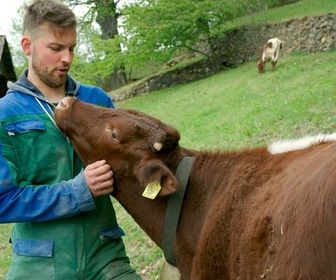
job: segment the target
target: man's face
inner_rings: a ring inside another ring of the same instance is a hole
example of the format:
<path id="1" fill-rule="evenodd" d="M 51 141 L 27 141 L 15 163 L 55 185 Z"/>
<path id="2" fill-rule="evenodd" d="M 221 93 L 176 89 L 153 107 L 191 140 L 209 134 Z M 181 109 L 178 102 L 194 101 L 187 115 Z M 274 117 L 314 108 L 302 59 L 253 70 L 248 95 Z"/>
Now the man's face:
<path id="1" fill-rule="evenodd" d="M 28 51 L 29 69 L 30 73 L 36 81 L 34 82 L 42 83 L 52 88 L 58 88 L 64 86 L 67 74 L 70 68 L 74 55 L 74 49 L 76 45 L 77 37 L 76 28 L 58 29 L 47 24 L 40 26 L 38 35 L 32 39 L 28 37 L 29 43 L 29 53 Z"/>

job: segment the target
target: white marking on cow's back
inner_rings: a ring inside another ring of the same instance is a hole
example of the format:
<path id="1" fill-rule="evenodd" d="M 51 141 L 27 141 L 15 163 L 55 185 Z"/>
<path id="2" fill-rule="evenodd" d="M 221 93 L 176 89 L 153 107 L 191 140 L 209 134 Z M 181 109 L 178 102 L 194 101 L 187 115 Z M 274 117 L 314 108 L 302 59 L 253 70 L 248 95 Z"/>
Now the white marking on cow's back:
<path id="1" fill-rule="evenodd" d="M 336 133 L 332 133 L 334 134 L 321 134 L 314 136 L 309 136 L 299 139 L 289 139 L 277 141 L 274 142 L 268 146 L 268 151 L 272 154 L 277 154 L 291 151 L 300 150 L 316 145 L 322 142 L 329 142 L 336 141 Z"/>

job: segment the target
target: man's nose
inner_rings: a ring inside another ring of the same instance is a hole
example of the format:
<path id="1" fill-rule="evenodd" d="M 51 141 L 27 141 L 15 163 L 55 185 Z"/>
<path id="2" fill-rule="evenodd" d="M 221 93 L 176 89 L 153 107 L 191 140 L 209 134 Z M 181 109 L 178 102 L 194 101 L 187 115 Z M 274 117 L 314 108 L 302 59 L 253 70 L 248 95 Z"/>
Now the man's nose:
<path id="1" fill-rule="evenodd" d="M 73 52 L 69 50 L 65 50 L 62 55 L 62 62 L 69 64 L 71 64 L 72 61 L 74 56 Z"/>

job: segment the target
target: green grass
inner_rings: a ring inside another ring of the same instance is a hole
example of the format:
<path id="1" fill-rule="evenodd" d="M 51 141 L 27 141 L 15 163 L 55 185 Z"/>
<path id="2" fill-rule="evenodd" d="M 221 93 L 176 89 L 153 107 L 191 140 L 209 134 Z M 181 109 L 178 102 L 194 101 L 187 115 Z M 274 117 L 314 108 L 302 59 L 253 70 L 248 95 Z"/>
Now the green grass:
<path id="1" fill-rule="evenodd" d="M 290 4 L 251 15 L 247 15 L 245 16 L 226 23 L 224 30 L 229 30 L 244 25 L 255 25 L 268 23 L 269 24 L 284 21 L 295 18 L 300 18 L 306 16 L 313 16 L 331 13 L 336 13 L 336 0 L 300 0 L 300 1 Z M 184 60 L 173 67 L 168 69 L 164 69 L 163 65 L 156 65 L 151 63 L 141 70 L 137 69 L 132 77 L 140 78 L 140 80 L 117 89 L 112 92 L 116 93 L 123 92 L 132 88 L 137 84 L 142 82 L 142 80 L 149 76 L 159 72 L 164 72 L 173 70 L 175 68 L 179 68 L 190 64 L 205 57 L 199 55 L 198 57 Z"/>
<path id="2" fill-rule="evenodd" d="M 205 79 L 155 92 L 117 103 L 118 107 L 132 107 L 148 113 L 161 119 L 177 127 L 182 133 L 181 145 L 202 149 L 220 148 L 224 149 L 241 147 L 248 145 L 264 144 L 274 139 L 288 137 L 298 137 L 308 134 L 313 134 L 331 131 L 335 122 L 334 105 L 336 100 L 335 89 L 336 84 L 334 71 L 335 51 L 331 51 L 327 53 L 319 53 L 308 55 L 303 54 L 290 56 L 280 59 L 275 72 L 268 71 L 264 74 L 258 74 L 255 63 L 251 63 L 234 69 L 224 71 Z"/>
<path id="3" fill-rule="evenodd" d="M 248 146 L 264 145 L 274 140 L 289 138 L 294 138 L 321 133 L 333 133 L 336 129 L 336 75 L 334 71 L 336 59 L 336 50 L 325 53 L 306 54 L 302 53 L 281 58 L 278 63 L 276 71 L 272 73 L 268 71 L 262 75 L 258 74 L 255 62 L 229 70 L 223 71 L 210 77 L 184 85 L 176 86 L 117 103 L 118 108 L 134 108 L 150 114 L 174 126 L 180 130 L 182 136 L 181 145 L 187 147 L 198 149 L 237 149 Z M 117 202 L 115 202 L 119 222 L 126 232 L 125 242 L 132 264 L 145 280 L 157 280 L 162 264 L 162 253 L 121 207 Z M 267 16 L 271 20 L 277 20 L 313 14 L 318 14 L 336 11 L 336 2 L 332 0 L 302 0 L 302 1 L 273 10 L 268 11 Z M 0 225 L 0 280 L 3 280 L 10 263 L 11 246 L 7 243 L 11 229 L 11 225 Z"/>
<path id="4" fill-rule="evenodd" d="M 182 135 L 181 142 L 182 146 L 198 149 L 236 149 L 268 144 L 275 140 L 290 138 L 296 138 L 323 133 L 333 133 L 336 129 L 336 75 L 334 71 L 336 56 L 336 50 L 325 53 L 305 54 L 293 55 L 280 59 L 275 72 L 268 71 L 264 74 L 258 74 L 256 64 L 252 63 L 216 74 L 208 78 L 185 85 L 177 86 L 117 103 L 118 108 L 134 108 L 156 117 L 178 128 Z M 152 266 L 155 270 L 151 272 L 151 276 L 145 275 L 145 279 L 157 279 L 162 261 L 160 251 L 154 245 L 149 251 L 146 243 L 138 247 L 135 255 L 130 254 L 133 264 L 140 269 Z M 144 240 L 141 231 L 136 231 L 135 236 L 129 235 L 125 245 L 133 247 L 128 242 L 136 240 Z M 146 258 L 138 259 L 139 253 Z M 122 223 L 127 220 L 124 216 Z"/>
<path id="5" fill-rule="evenodd" d="M 249 15 L 236 19 L 231 22 L 227 24 L 226 29 L 236 28 L 238 26 L 254 23 L 255 24 L 274 23 L 291 19 L 296 18 L 300 18 L 306 16 L 313 16 L 330 13 L 336 13 L 336 2 L 333 0 L 300 0 L 300 1 L 273 9 L 270 9 L 266 11 L 263 11 L 258 14 Z"/>
<path id="6" fill-rule="evenodd" d="M 10 258 L 11 246 L 8 241 L 9 239 L 11 229 L 11 225 L 0 225 L 0 280 L 4 279 L 5 274 L 8 269 L 10 262 Z"/>
<path id="7" fill-rule="evenodd" d="M 334 71 L 336 56 L 336 51 L 331 51 L 326 53 L 300 54 L 280 58 L 275 72 L 268 71 L 264 74 L 258 74 L 255 62 L 234 69 L 223 71 L 210 77 L 184 85 L 176 86 L 117 103 L 118 108 L 134 108 L 150 114 L 178 128 L 181 133 L 181 146 L 199 149 L 236 149 L 267 144 L 274 140 L 289 138 L 295 138 L 322 133 L 333 133 L 336 129 L 336 75 Z M 125 243 L 133 265 L 145 280 L 152 280 L 157 279 L 162 265 L 162 253 L 119 205 L 115 203 L 120 224 L 126 231 Z M 11 248 L 7 243 L 11 225 L 0 225 L 0 280 L 8 268 Z"/>

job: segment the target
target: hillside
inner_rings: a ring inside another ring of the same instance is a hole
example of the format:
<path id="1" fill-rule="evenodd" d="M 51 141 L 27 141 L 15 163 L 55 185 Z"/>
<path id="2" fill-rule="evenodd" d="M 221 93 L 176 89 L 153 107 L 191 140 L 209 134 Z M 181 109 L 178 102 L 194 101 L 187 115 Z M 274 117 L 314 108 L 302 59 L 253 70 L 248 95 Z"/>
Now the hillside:
<path id="1" fill-rule="evenodd" d="M 181 133 L 181 145 L 195 149 L 222 150 L 229 150 L 268 144 L 275 140 L 290 138 L 296 138 L 323 133 L 328 134 L 336 131 L 336 77 L 334 66 L 336 50 L 326 52 L 310 54 L 298 53 L 283 58 L 279 61 L 275 72 L 268 71 L 262 75 L 258 74 L 254 62 L 229 70 L 223 71 L 210 77 L 184 85 L 178 85 L 148 94 L 117 102 L 117 108 L 133 108 L 150 114 L 178 128 Z M 128 221 L 128 216 L 123 210 L 119 209 L 121 225 L 129 231 L 125 239 L 135 266 L 144 271 L 144 279 L 151 280 L 158 279 L 162 261 L 160 250 L 150 241 L 146 239 L 143 232 L 132 221 Z M 142 240 L 140 245 L 135 240 Z"/>
<path id="2" fill-rule="evenodd" d="M 258 74 L 254 60 L 234 68 L 224 70 L 205 78 L 185 84 L 176 85 L 132 98 L 116 102 L 117 107 L 138 109 L 156 117 L 178 128 L 182 137 L 180 144 L 195 149 L 228 150 L 267 144 L 274 140 L 289 138 L 295 138 L 322 133 L 331 133 L 336 131 L 336 78 L 335 69 L 336 49 L 330 49 L 329 51 L 312 53 L 302 52 L 294 52 L 280 58 L 275 72 L 268 71 L 262 75 Z M 120 223 L 126 233 L 125 242 L 133 265 L 142 276 L 144 280 L 157 280 L 163 260 L 161 252 L 119 205 L 115 202 Z M 7 241 L 11 230 L 11 225 L 0 225 L 0 280 L 2 280 L 9 266 L 11 246 Z M 302 0 L 301 10 L 307 9 L 310 3 L 319 13 L 323 6 L 328 8 L 330 12 L 335 12 L 336 1 L 328 1 Z"/>
<path id="3" fill-rule="evenodd" d="M 323 0 L 318 2 L 311 0 L 300 0 L 300 1 L 251 15 L 246 16 L 225 24 L 227 30 L 222 39 L 218 39 L 213 50 L 216 57 L 216 66 L 203 55 L 191 58 L 187 56 L 179 55 L 169 62 L 170 67 L 163 67 L 159 72 L 157 67 L 152 67 L 153 72 L 150 71 L 151 67 L 144 68 L 144 73 L 150 74 L 137 81 L 111 92 L 111 95 L 117 100 L 121 100 L 171 86 L 177 84 L 182 84 L 209 76 L 219 71 L 241 65 L 252 61 L 256 62 L 260 55 L 262 46 L 269 38 L 276 37 L 280 38 L 285 44 L 280 56 L 285 56 L 293 53 L 302 52 L 314 52 L 325 51 L 336 48 L 336 31 L 334 27 L 336 23 L 336 2 L 331 0 Z M 203 52 L 207 52 L 203 43 Z"/>

